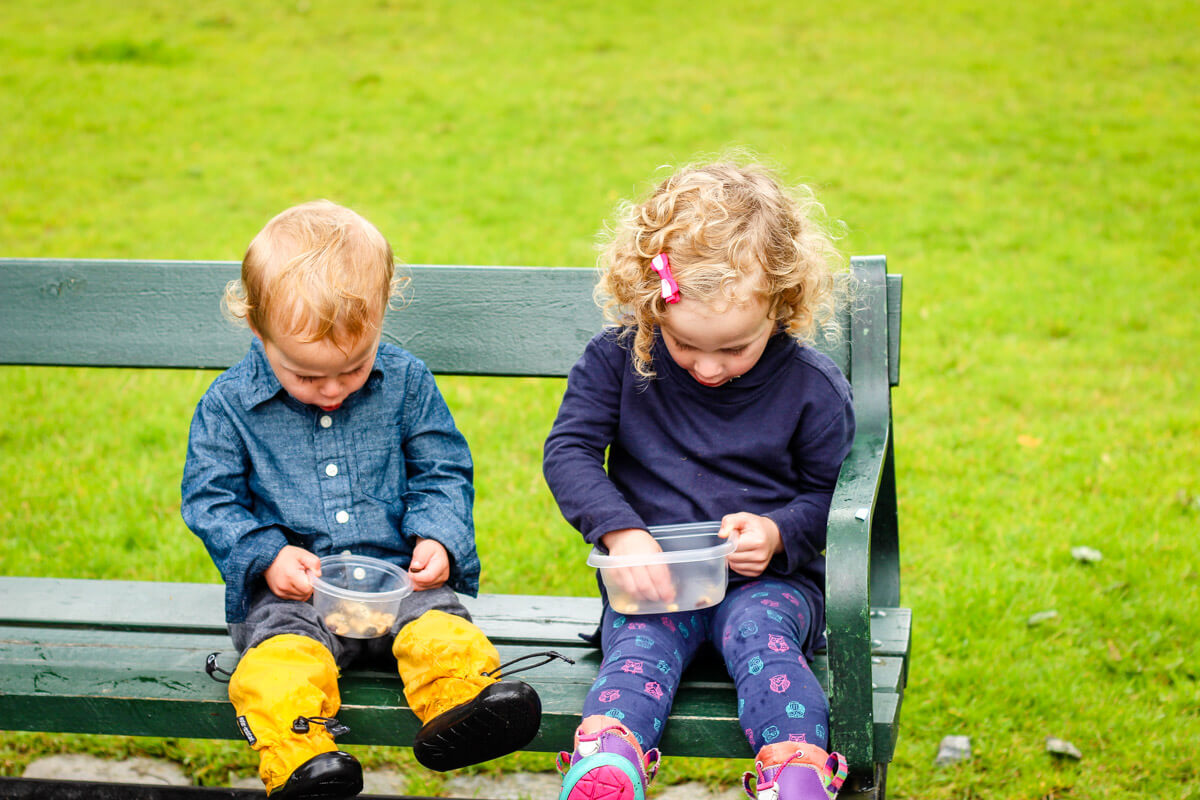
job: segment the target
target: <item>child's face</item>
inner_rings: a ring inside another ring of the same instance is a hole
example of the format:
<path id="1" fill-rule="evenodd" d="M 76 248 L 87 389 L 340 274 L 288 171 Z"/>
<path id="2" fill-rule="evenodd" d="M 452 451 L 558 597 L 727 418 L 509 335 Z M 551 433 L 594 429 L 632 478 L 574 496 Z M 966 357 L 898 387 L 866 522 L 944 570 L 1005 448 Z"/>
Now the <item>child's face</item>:
<path id="1" fill-rule="evenodd" d="M 768 317 L 766 299 L 756 296 L 753 300 L 738 304 L 710 305 L 686 298 L 669 306 L 660 324 L 665 344 L 672 359 L 698 382 L 707 387 L 719 386 L 751 369 L 760 358 L 775 327 L 774 321 Z"/>
<path id="2" fill-rule="evenodd" d="M 306 342 L 294 335 L 275 335 L 262 338 L 265 352 L 276 376 L 286 391 L 298 401 L 320 407 L 323 411 L 331 411 L 337 408 L 354 392 L 363 386 L 370 375 L 381 335 L 377 332 L 372 335 L 364 336 L 344 350 L 329 341 Z"/>

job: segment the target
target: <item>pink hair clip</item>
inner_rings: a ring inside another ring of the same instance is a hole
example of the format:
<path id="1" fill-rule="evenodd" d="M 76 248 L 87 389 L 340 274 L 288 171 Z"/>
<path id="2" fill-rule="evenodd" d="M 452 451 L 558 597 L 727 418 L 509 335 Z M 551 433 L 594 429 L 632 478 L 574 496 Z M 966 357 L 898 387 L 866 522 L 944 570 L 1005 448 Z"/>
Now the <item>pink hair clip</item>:
<path id="1" fill-rule="evenodd" d="M 651 267 L 659 274 L 661 281 L 661 296 L 666 303 L 671 304 L 680 302 L 679 288 L 670 268 L 669 258 L 666 253 L 660 253 L 651 259 Z"/>

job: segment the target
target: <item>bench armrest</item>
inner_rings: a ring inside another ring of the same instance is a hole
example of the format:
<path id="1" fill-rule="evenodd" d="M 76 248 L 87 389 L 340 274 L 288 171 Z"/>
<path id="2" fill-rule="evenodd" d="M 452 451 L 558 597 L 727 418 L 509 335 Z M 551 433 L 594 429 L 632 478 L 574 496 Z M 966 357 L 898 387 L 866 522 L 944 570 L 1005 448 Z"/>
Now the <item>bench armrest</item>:
<path id="1" fill-rule="evenodd" d="M 837 733 L 832 746 L 846 757 L 853 772 L 871 771 L 874 761 L 873 699 L 870 620 L 872 577 L 872 532 L 885 476 L 890 476 L 891 418 L 889 370 L 887 285 L 886 266 L 882 257 L 853 261 L 855 310 L 852 319 L 850 363 L 857 422 L 855 441 L 839 475 L 832 502 L 827 533 L 826 613 L 830 675 L 831 730 Z M 898 560 L 891 559 L 880 569 L 898 570 Z"/>
<path id="2" fill-rule="evenodd" d="M 886 429 L 866 437 L 860 432 L 842 470 L 829 519 L 827 538 L 826 613 L 828 649 L 831 679 L 831 730 L 838 731 L 837 749 L 845 755 L 853 768 L 864 768 L 874 763 L 873 726 L 872 644 L 870 628 L 871 532 L 872 517 L 890 431 Z"/>

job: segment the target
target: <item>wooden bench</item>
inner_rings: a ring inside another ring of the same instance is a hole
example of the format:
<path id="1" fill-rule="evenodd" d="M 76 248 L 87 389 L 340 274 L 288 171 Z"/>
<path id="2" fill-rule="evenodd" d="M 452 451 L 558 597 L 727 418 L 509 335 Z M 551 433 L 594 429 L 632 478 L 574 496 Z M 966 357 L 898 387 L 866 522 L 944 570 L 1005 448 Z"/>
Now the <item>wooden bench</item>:
<path id="1" fill-rule="evenodd" d="M 0 576 L 0 729 L 194 738 L 240 738 L 225 688 L 204 673 L 205 656 L 217 651 L 229 669 L 237 662 L 223 619 L 222 586 L 211 584 L 127 582 Z M 828 649 L 813 666 L 831 695 L 833 746 L 847 756 L 852 772 L 842 797 L 884 797 L 887 766 L 893 756 L 910 650 L 910 611 L 899 607 L 899 562 L 890 393 L 898 378 L 901 278 L 887 275 L 883 257 L 853 258 L 856 306 L 843 341 L 827 351 L 854 383 L 858 435 L 839 480 L 829 521 L 827 596 Z M 250 334 L 223 321 L 217 304 L 223 285 L 238 275 L 237 263 L 0 259 L 0 364 L 65 365 L 134 368 L 225 368 L 244 356 Z M 414 301 L 389 315 L 384 336 L 423 358 L 436 374 L 563 377 L 603 322 L 590 297 L 595 271 L 581 268 L 411 266 Z M 551 648 L 571 658 L 522 675 L 541 695 L 544 709 L 541 731 L 528 750 L 567 750 L 587 691 L 599 666 L 599 654 L 578 637 L 593 630 L 600 614 L 597 598 L 483 594 L 465 602 L 506 659 Z M 716 658 L 698 660 L 685 676 L 661 746 L 666 755 L 744 757 L 750 755 L 736 717 L 733 685 Z M 394 672 L 350 671 L 341 680 L 346 743 L 393 745 L 410 741 L 418 720 L 405 711 L 400 681 Z"/>

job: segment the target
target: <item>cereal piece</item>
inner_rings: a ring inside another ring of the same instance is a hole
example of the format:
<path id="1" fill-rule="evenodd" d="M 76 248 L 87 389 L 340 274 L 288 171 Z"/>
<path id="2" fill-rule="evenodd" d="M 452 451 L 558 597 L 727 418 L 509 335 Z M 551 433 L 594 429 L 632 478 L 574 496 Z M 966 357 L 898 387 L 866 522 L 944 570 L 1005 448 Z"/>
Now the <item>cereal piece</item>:
<path id="1" fill-rule="evenodd" d="M 349 622 L 343 614 L 338 612 L 331 612 L 325 619 L 326 624 L 330 631 L 336 635 L 344 635 L 350 631 L 350 627 Z"/>
<path id="2" fill-rule="evenodd" d="M 680 609 L 677 603 L 669 603 L 665 609 L 669 612 L 676 612 Z"/>
<path id="3" fill-rule="evenodd" d="M 711 599 L 707 596 L 702 596 L 696 600 L 695 608 L 703 608 L 708 606 L 712 604 Z"/>
<path id="4" fill-rule="evenodd" d="M 326 615 L 325 622 L 330 631 L 336 635 L 354 638 L 375 638 L 388 634 L 396 621 L 396 615 L 382 611 L 372 610 L 370 606 L 360 603 L 342 602 Z"/>

